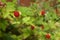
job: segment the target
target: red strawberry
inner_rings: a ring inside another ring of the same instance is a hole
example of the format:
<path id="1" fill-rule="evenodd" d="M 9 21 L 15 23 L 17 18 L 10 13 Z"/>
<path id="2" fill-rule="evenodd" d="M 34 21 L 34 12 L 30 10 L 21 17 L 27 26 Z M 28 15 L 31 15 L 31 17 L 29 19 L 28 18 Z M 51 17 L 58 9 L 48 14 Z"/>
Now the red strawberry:
<path id="1" fill-rule="evenodd" d="M 14 15 L 15 17 L 19 17 L 19 15 L 20 15 L 18 11 L 14 11 Z"/>
<path id="2" fill-rule="evenodd" d="M 31 28 L 33 31 L 35 27 L 32 25 Z"/>
<path id="3" fill-rule="evenodd" d="M 46 15 L 45 14 L 45 10 L 42 10 L 41 13 L 42 16 Z"/>
<path id="4" fill-rule="evenodd" d="M 50 39 L 51 35 L 50 34 L 46 34 L 46 38 L 49 39 Z"/>

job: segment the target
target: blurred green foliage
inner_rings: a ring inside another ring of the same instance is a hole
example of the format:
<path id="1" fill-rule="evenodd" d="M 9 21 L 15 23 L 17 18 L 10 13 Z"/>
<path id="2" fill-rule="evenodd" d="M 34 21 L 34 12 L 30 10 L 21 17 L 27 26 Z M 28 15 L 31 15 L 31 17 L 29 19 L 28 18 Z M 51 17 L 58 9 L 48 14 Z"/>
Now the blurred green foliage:
<path id="1" fill-rule="evenodd" d="M 44 7 L 49 10 L 46 10 L 46 15 L 45 16 L 42 16 L 40 14 L 41 9 L 37 8 L 37 4 L 33 4 L 32 6 L 29 7 L 18 6 L 15 4 L 16 0 L 13 1 L 13 2 L 6 2 L 5 0 L 2 0 L 2 2 L 6 3 L 6 8 L 2 8 L 1 12 L 3 13 L 2 18 L 0 18 L 0 38 L 1 40 L 25 40 L 25 39 L 28 40 L 29 39 L 29 40 L 33 40 L 33 38 L 35 39 L 35 38 L 38 38 L 36 40 L 38 39 L 38 40 L 46 40 L 45 35 L 46 33 L 50 33 L 52 35 L 50 40 L 56 40 L 59 39 L 60 36 L 59 32 L 60 33 L 60 29 L 57 29 L 60 28 L 60 27 L 57 27 L 55 25 L 56 22 L 60 23 L 60 20 L 58 20 L 59 18 L 53 10 L 55 9 L 50 7 L 50 6 L 48 6 L 47 2 L 46 4 L 44 3 Z M 17 10 L 22 13 L 21 14 L 19 18 L 15 18 L 13 14 L 13 11 L 15 11 L 16 10 L 16 6 L 17 6 Z M 35 29 L 34 30 L 31 30 L 30 26 L 31 27 L 31 25 L 35 25 Z M 44 30 L 43 31 L 41 30 L 40 26 L 42 24 L 44 25 Z M 9 31 L 8 33 L 5 32 L 7 28 L 8 27 L 8 30 L 7 31 Z M 17 36 L 17 35 L 15 35 L 16 33 L 22 33 Z M 11 27 L 12 28 L 11 31 L 9 31 Z M 34 35 L 34 36 L 31 36 Z M 6 9 L 4 10 L 4 9 Z M 16 32 L 16 31 L 18 31 Z M 58 21 L 57 21 L 58 20 Z M 9 27 L 8 26 L 9 26 Z M 13 27 L 13 28 L 12 27 Z M 14 32 L 14 33 L 13 33 Z M 36 36 L 36 37 L 35 36 Z M 41 36 L 41 37 L 40 37 Z M 31 39 L 32 38 L 32 39 Z"/>

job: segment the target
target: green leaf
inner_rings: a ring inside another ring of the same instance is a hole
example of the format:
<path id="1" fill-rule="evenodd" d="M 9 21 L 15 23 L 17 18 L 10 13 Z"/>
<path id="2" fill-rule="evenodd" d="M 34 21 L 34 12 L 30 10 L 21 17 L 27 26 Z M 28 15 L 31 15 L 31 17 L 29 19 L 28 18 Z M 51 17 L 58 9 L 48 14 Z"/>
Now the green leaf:
<path id="1" fill-rule="evenodd" d="M 60 0 L 57 1 L 60 2 Z"/>
<path id="2" fill-rule="evenodd" d="M 24 23 L 28 22 L 30 19 L 30 17 L 24 17 L 23 20 Z"/>
<path id="3" fill-rule="evenodd" d="M 0 22 L 0 26 L 4 32 L 5 28 L 6 29 L 7 24 L 8 24 L 6 20 L 1 19 Z"/>
<path id="4" fill-rule="evenodd" d="M 31 8 L 27 7 L 29 8 L 25 7 L 18 7 L 18 9 L 22 14 L 20 15 L 25 16 L 30 16 L 34 15 L 34 14 Z"/>

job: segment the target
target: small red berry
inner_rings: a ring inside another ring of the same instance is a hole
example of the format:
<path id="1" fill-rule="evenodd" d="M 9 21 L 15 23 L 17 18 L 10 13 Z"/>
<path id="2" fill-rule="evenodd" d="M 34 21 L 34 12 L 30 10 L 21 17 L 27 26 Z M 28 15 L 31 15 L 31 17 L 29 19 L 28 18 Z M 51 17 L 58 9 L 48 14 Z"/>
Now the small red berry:
<path id="1" fill-rule="evenodd" d="M 41 25 L 41 29 L 44 29 L 44 25 Z"/>
<path id="2" fill-rule="evenodd" d="M 4 3 L 0 2 L 0 6 L 4 5 L 2 4 Z"/>
<path id="3" fill-rule="evenodd" d="M 1 2 L 0 1 L 0 6 L 3 7 L 5 7 L 6 4 Z"/>
<path id="4" fill-rule="evenodd" d="M 50 39 L 51 35 L 50 34 L 46 34 L 46 38 L 49 39 Z"/>
<path id="5" fill-rule="evenodd" d="M 19 15 L 20 15 L 18 11 L 14 11 L 14 15 L 15 17 L 19 17 Z"/>
<path id="6" fill-rule="evenodd" d="M 31 28 L 33 31 L 35 27 L 32 25 Z"/>
<path id="7" fill-rule="evenodd" d="M 41 13 L 42 16 L 46 15 L 45 14 L 45 10 L 42 10 Z"/>

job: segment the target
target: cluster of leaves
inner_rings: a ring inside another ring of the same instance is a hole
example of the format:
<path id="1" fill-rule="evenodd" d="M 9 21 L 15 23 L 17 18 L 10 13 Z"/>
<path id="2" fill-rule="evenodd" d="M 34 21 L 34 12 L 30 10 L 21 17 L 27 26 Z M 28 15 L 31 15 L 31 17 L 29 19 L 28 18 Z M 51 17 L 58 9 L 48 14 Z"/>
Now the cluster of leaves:
<path id="1" fill-rule="evenodd" d="M 45 16 L 40 15 L 41 10 L 37 8 L 37 4 L 33 4 L 32 6 L 29 7 L 22 7 L 22 6 L 17 7 L 17 10 L 22 13 L 21 14 L 19 18 L 17 18 L 13 15 L 13 12 L 16 8 L 15 9 L 16 5 L 14 4 L 14 2 L 8 2 L 8 3 L 6 3 L 8 5 L 6 6 L 7 7 L 2 9 L 2 11 L 1 12 L 3 13 L 3 15 L 1 15 L 2 17 L 0 18 L 0 25 L 1 27 L 0 27 L 0 40 L 49 40 L 49 39 L 46 39 L 45 36 L 47 33 L 50 33 L 51 34 L 51 37 L 50 40 L 59 40 L 60 37 L 60 34 L 59 33 L 60 33 L 60 29 L 59 28 L 60 28 L 60 26 L 57 26 L 55 25 L 56 22 L 60 23 L 60 18 L 56 15 L 56 13 L 53 11 L 54 9 L 49 7 L 48 8 L 50 8 L 49 10 L 47 10 Z M 43 31 L 41 27 L 41 24 L 44 26 Z M 31 29 L 31 25 L 35 28 L 33 28 L 34 30 Z M 45 7 L 47 7 L 46 4 Z M 5 9 L 4 11 L 3 9 Z M 4 1 L 5 2 L 5 1 Z M 5 10 L 6 10 L 6 11 Z"/>

